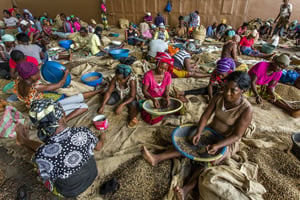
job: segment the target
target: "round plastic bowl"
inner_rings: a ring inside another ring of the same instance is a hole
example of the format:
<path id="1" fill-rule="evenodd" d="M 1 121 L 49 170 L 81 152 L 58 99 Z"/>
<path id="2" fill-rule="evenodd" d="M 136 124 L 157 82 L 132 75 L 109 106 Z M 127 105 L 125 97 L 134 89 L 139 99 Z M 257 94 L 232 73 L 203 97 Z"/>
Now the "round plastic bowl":
<path id="1" fill-rule="evenodd" d="M 101 84 L 103 79 L 103 75 L 101 73 L 97 72 L 90 72 L 85 74 L 81 77 L 81 81 L 87 85 L 92 86 L 96 86 Z M 86 80 L 90 77 L 98 77 L 98 79 L 94 80 Z"/>
<path id="2" fill-rule="evenodd" d="M 295 133 L 291 136 L 293 144 L 293 145 L 291 150 L 294 155 L 298 158 L 299 161 L 300 159 L 300 133 Z"/>
<path id="3" fill-rule="evenodd" d="M 109 36 L 112 37 L 119 37 L 119 33 L 110 33 Z"/>
<path id="4" fill-rule="evenodd" d="M 270 54 L 277 48 L 271 44 L 266 43 L 264 44 L 263 45 L 261 50 L 263 53 Z"/>
<path id="5" fill-rule="evenodd" d="M 169 107 L 167 108 L 158 108 L 158 109 L 154 107 L 152 100 L 149 99 L 144 102 L 142 106 L 145 111 L 150 114 L 158 116 L 170 114 L 177 112 L 182 109 L 183 105 L 183 103 L 179 100 L 174 98 L 170 98 L 170 103 L 171 103 Z M 160 97 L 159 98 L 155 98 L 160 102 L 161 102 L 162 98 Z"/>
<path id="6" fill-rule="evenodd" d="M 53 61 L 49 61 L 42 65 L 41 70 L 41 74 L 43 79 L 48 82 L 53 83 L 57 83 L 62 80 L 62 79 L 64 75 L 65 66 L 57 62 Z M 71 76 L 70 73 L 67 77 L 65 84 L 63 85 L 63 89 L 64 88 L 70 85 L 71 81 Z"/>
<path id="7" fill-rule="evenodd" d="M 60 46 L 66 49 L 66 50 L 70 49 L 70 47 L 73 43 L 73 41 L 71 40 L 62 40 L 58 42 Z"/>
<path id="8" fill-rule="evenodd" d="M 3 92 L 6 94 L 13 94 L 14 82 L 13 80 L 12 82 L 10 82 L 3 87 Z"/>
<path id="9" fill-rule="evenodd" d="M 127 49 L 118 49 L 110 51 L 110 54 L 113 58 L 114 59 L 118 60 L 119 58 L 124 57 L 128 57 L 129 55 L 129 50 Z"/>
<path id="10" fill-rule="evenodd" d="M 209 128 L 205 127 L 202 133 L 202 134 L 201 138 L 199 142 L 196 146 L 192 144 L 192 137 L 196 134 L 197 130 L 197 126 L 192 124 L 186 124 L 188 125 L 183 125 L 176 128 L 172 133 L 172 142 L 175 148 L 184 156 L 190 159 L 201 162 L 210 162 L 215 161 L 221 158 L 226 152 L 227 147 L 220 148 L 216 153 L 215 155 L 208 154 L 206 150 L 206 146 L 208 142 L 208 144 L 213 144 L 223 139 L 224 137 L 213 130 Z"/>
<path id="11" fill-rule="evenodd" d="M 108 121 L 105 115 L 98 115 L 94 117 L 93 120 L 94 125 L 96 128 L 96 129 L 100 130 L 104 130 L 108 128 Z"/>

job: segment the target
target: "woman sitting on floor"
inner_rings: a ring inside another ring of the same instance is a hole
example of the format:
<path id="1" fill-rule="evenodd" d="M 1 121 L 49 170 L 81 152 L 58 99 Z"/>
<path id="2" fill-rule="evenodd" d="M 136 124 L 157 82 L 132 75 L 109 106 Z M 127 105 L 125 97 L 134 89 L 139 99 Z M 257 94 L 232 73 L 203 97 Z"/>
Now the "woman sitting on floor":
<path id="1" fill-rule="evenodd" d="M 247 130 L 251 123 L 253 111 L 251 105 L 243 95 L 243 93 L 249 89 L 251 82 L 250 78 L 246 72 L 237 71 L 230 74 L 226 79 L 224 91 L 215 95 L 201 117 L 199 123 L 197 131 L 192 140 L 194 145 L 197 145 L 200 140 L 202 133 L 210 118 L 214 115 L 212 122 L 207 126 L 225 137 L 215 144 L 206 146 L 207 153 L 214 155 L 220 148 L 227 147 L 226 152 L 223 157 L 213 163 L 216 164 L 221 164 L 224 159 L 231 157 L 239 150 L 239 142 Z M 151 165 L 155 166 L 164 160 L 183 156 L 174 147 L 160 154 L 155 154 L 151 153 L 143 146 L 143 156 Z M 185 199 L 186 195 L 196 186 L 198 177 L 204 169 L 198 165 L 198 169 L 194 170 L 190 179 L 183 188 L 175 187 L 179 199 Z"/>
<path id="2" fill-rule="evenodd" d="M 170 102 L 169 89 L 172 82 L 171 74 L 168 72 L 168 68 L 172 65 L 174 60 L 166 53 L 160 52 L 158 52 L 156 58 L 156 69 L 148 71 L 144 76 L 143 83 L 143 93 L 145 98 L 147 99 L 151 99 L 155 108 L 160 108 L 161 106 L 166 107 L 170 106 Z M 142 110 L 142 117 L 144 121 L 152 125 L 157 123 L 161 121 L 164 117 L 165 116 L 154 116 L 148 113 L 144 110 Z M 160 103 L 156 98 L 158 97 L 163 97 L 162 102 L 161 100 L 162 106 Z"/>
<path id="3" fill-rule="evenodd" d="M 134 24 L 132 23 L 130 23 L 129 27 L 126 31 L 125 29 L 125 43 L 127 43 L 127 44 L 135 46 L 139 44 L 142 46 L 144 44 L 143 42 L 141 43 L 138 39 L 140 35 L 139 31 L 134 28 Z"/>
<path id="4" fill-rule="evenodd" d="M 29 132 L 28 128 L 19 123 L 16 127 L 17 136 L 16 140 L 16 144 L 24 146 L 30 150 L 35 151 L 32 160 L 39 174 L 41 180 L 46 188 L 54 194 L 60 197 L 77 197 L 86 190 L 87 190 L 94 181 L 97 176 L 98 172 L 94 156 L 94 150 L 98 151 L 103 147 L 105 135 L 101 134 L 98 139 L 87 127 L 68 127 L 63 107 L 58 103 L 50 99 L 39 99 L 32 102 L 30 108 L 29 116 L 33 124 L 37 127 L 38 131 L 37 135 L 43 143 L 29 139 Z"/>
<path id="5" fill-rule="evenodd" d="M 174 60 L 174 67 L 171 72 L 172 72 L 172 76 L 178 78 L 190 78 L 188 77 L 199 78 L 208 77 L 211 75 L 199 72 L 196 71 L 197 61 L 195 64 L 191 64 L 191 54 L 193 54 L 196 50 L 197 52 L 196 46 L 194 43 L 190 42 L 191 43 L 187 43 L 186 46 L 185 50 L 181 50 L 179 51 L 173 56 Z"/>
<path id="6" fill-rule="evenodd" d="M 88 110 L 88 105 L 83 101 L 88 98 L 89 98 L 102 91 L 103 89 L 96 90 L 91 92 L 82 93 L 72 96 L 59 100 L 63 96 L 58 94 L 52 93 L 45 93 L 43 92 L 54 91 L 60 88 L 64 85 L 70 70 L 66 70 L 64 76 L 61 81 L 57 83 L 45 85 L 40 80 L 40 72 L 36 64 L 29 62 L 21 62 L 16 67 L 19 77 L 15 81 L 14 91 L 17 95 L 19 100 L 25 103 L 25 105 L 30 109 L 30 104 L 33 100 L 38 99 L 42 99 L 47 97 L 51 97 L 59 102 L 63 108 L 66 116 L 66 120 L 68 121 L 85 112 Z"/>
<path id="7" fill-rule="evenodd" d="M 239 44 L 239 47 L 238 47 L 241 53 L 244 55 L 256 57 L 261 57 L 267 59 L 271 58 L 274 54 L 270 54 L 270 55 L 263 53 L 262 53 L 254 48 L 254 40 L 256 37 L 258 33 L 256 30 L 253 30 L 249 35 L 242 38 Z"/>
<path id="8" fill-rule="evenodd" d="M 181 101 L 185 102 L 189 101 L 183 96 L 190 95 L 208 95 L 208 101 L 210 101 L 215 93 L 222 91 L 223 91 L 226 77 L 232 72 L 234 71 L 236 66 L 234 61 L 230 58 L 223 58 L 223 59 L 218 60 L 216 69 L 212 72 L 209 82 L 208 86 L 203 88 L 196 89 L 185 91 L 180 91 L 174 87 L 175 93 L 176 98 L 180 99 Z"/>
<path id="9" fill-rule="evenodd" d="M 286 68 L 290 64 L 290 60 L 288 56 L 284 54 L 282 54 L 274 58 L 272 62 L 260 62 L 252 67 L 248 72 L 251 78 L 252 83 L 251 86 L 251 90 L 248 95 L 250 96 L 254 95 L 256 99 L 257 104 L 262 103 L 263 99 L 267 100 L 279 107 L 283 109 L 290 115 L 295 118 L 300 117 L 300 109 L 295 109 L 275 92 L 275 88 L 282 75 L 282 70 Z"/>
<path id="10" fill-rule="evenodd" d="M 106 104 L 110 105 L 114 105 L 119 103 L 115 111 L 118 116 L 122 111 L 125 105 L 126 107 L 127 105 L 129 114 L 128 126 L 132 128 L 138 124 L 137 113 L 138 115 L 138 106 L 137 97 L 141 97 L 140 87 L 139 89 L 137 79 L 134 75 L 130 66 L 122 64 L 119 64 L 116 69 L 115 76 L 111 81 L 110 85 L 104 96 L 102 104 L 97 113 L 103 113 Z"/>

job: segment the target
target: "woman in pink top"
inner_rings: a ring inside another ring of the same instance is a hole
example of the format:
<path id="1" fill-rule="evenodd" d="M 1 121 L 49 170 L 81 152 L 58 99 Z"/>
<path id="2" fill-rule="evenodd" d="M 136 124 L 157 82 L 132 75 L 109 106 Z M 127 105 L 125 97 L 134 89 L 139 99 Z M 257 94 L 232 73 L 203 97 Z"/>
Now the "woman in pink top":
<path id="1" fill-rule="evenodd" d="M 248 95 L 249 96 L 254 95 L 258 104 L 262 103 L 263 99 L 265 99 L 269 101 L 275 105 L 283 109 L 291 115 L 291 116 L 296 118 L 300 116 L 300 109 L 295 109 L 279 96 L 275 91 L 275 87 L 280 79 L 282 72 L 281 70 L 286 68 L 290 64 L 290 60 L 288 56 L 282 53 L 281 55 L 274 58 L 272 62 L 261 62 L 253 66 L 248 73 L 251 78 L 251 90 Z"/>
<path id="2" fill-rule="evenodd" d="M 237 32 L 239 33 L 237 34 L 241 36 L 244 35 L 246 33 L 248 24 L 247 22 L 244 22 L 242 26 L 240 27 L 239 28 Z"/>
<path id="3" fill-rule="evenodd" d="M 158 97 L 163 97 L 162 104 L 162 106 L 167 107 L 170 105 L 169 89 L 172 82 L 171 75 L 168 71 L 169 65 L 173 65 L 174 59 L 173 59 L 166 53 L 160 53 L 156 58 L 157 62 L 157 66 L 155 70 L 151 70 L 146 73 L 145 73 L 143 81 L 143 93 L 145 98 L 150 99 L 152 100 L 154 105 L 157 109 L 161 107 L 160 102 L 155 98 Z M 154 117 L 156 116 L 151 116 L 150 114 L 143 110 L 142 113 L 142 118 L 148 123 L 153 125 L 159 122 L 163 119 L 164 116 Z"/>
<path id="4" fill-rule="evenodd" d="M 239 44 L 238 49 L 244 55 L 246 55 L 256 57 L 261 57 L 267 59 L 268 59 L 274 55 L 275 54 L 270 54 L 270 55 L 262 53 L 254 48 L 254 40 L 258 35 L 258 34 L 257 30 L 253 30 L 249 35 L 242 38 Z"/>

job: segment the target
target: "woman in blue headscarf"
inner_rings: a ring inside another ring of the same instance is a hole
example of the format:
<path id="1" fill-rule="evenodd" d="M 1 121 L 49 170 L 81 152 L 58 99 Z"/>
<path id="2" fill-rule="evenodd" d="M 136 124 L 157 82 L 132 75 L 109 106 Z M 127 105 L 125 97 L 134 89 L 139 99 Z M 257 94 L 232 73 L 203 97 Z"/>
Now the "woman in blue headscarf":
<path id="1" fill-rule="evenodd" d="M 234 60 L 230 58 L 222 58 L 217 62 L 217 66 L 215 70 L 212 72 L 208 86 L 204 88 L 195 89 L 186 91 L 180 91 L 176 88 L 174 86 L 174 90 L 177 98 L 185 102 L 188 100 L 183 96 L 188 95 L 208 95 L 208 100 L 210 101 L 215 93 L 223 90 L 225 79 L 231 72 L 235 71 L 236 66 Z"/>
<path id="2" fill-rule="evenodd" d="M 123 64 L 119 64 L 116 69 L 115 76 L 111 81 L 109 87 L 104 96 L 101 106 L 98 111 L 101 115 L 104 111 L 104 109 L 106 104 L 110 105 L 114 105 L 119 103 L 115 111 L 117 115 L 121 114 L 124 106 L 127 106 L 129 114 L 128 126 L 132 128 L 136 126 L 138 123 L 137 115 L 138 111 L 138 105 L 137 98 L 141 97 L 141 92 L 139 88 L 137 79 L 134 75 L 130 66 Z"/>

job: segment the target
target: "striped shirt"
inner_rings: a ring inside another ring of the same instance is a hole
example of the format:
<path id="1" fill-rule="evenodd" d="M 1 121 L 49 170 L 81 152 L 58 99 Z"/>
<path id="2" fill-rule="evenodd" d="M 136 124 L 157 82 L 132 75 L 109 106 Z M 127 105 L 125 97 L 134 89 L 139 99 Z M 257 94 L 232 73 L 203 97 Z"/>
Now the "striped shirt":
<path id="1" fill-rule="evenodd" d="M 191 58 L 190 54 L 184 50 L 181 50 L 178 52 L 173 56 L 174 60 L 174 66 L 178 68 L 182 69 L 186 68 L 184 66 L 184 63 L 185 59 L 190 58 Z"/>

